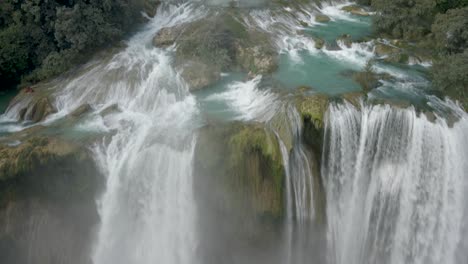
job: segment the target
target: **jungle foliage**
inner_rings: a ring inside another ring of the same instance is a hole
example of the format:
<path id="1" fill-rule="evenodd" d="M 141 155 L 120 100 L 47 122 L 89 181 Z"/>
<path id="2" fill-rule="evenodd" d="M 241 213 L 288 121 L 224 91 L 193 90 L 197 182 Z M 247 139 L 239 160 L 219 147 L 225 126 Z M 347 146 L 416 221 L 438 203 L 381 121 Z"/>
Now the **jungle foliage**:
<path id="1" fill-rule="evenodd" d="M 379 34 L 387 37 L 403 39 L 413 42 L 421 48 L 430 49 L 434 58 L 434 64 L 432 68 L 433 88 L 461 101 L 467 107 L 468 101 L 468 0 L 356 0 L 362 4 L 370 5 L 378 12 L 374 19 L 374 25 Z"/>
<path id="2" fill-rule="evenodd" d="M 15 86 L 21 81 L 26 83 L 40 81 L 54 76 L 69 69 L 74 65 L 83 61 L 99 48 L 120 38 L 141 20 L 142 1 L 136 0 L 1 0 L 0 5 L 0 78 L 1 82 L 0 89 L 7 89 Z"/>

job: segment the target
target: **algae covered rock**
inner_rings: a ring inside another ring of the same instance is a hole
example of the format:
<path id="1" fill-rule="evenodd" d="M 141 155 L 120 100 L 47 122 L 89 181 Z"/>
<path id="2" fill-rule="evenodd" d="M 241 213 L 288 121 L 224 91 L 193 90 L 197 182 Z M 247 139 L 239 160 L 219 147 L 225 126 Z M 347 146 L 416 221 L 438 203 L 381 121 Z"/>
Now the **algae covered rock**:
<path id="1" fill-rule="evenodd" d="M 154 45 L 160 47 L 165 47 L 176 43 L 177 47 L 175 54 L 175 65 L 189 85 L 191 90 L 196 90 L 207 86 L 217 81 L 221 72 L 240 70 L 249 72 L 253 75 L 272 73 L 277 67 L 277 53 L 268 34 L 257 29 L 251 28 L 246 26 L 235 9 L 228 9 L 193 22 L 169 28 L 163 28 L 155 37 L 153 41 Z"/>
<path id="2" fill-rule="evenodd" d="M 329 97 L 325 95 L 321 94 L 316 94 L 314 95 L 303 95 L 299 96 L 296 100 L 296 106 L 302 118 L 303 124 L 303 134 L 304 140 L 312 149 L 316 153 L 320 153 L 322 146 L 323 134 L 324 122 L 324 118 L 325 114 L 328 109 Z"/>
<path id="3" fill-rule="evenodd" d="M 361 7 L 357 5 L 350 5 L 342 8 L 342 10 L 350 13 L 354 15 L 361 16 L 370 16 L 370 13 L 365 10 Z"/>
<path id="4" fill-rule="evenodd" d="M 388 44 L 381 43 L 377 43 L 374 48 L 374 51 L 376 55 L 384 59 L 385 61 L 395 63 L 408 63 L 410 57 L 408 53 L 404 50 L 392 45 Z"/>
<path id="5" fill-rule="evenodd" d="M 200 182 L 208 182 L 217 186 L 218 193 L 212 193 L 213 197 L 220 196 L 212 201 L 225 210 L 243 210 L 250 213 L 255 217 L 268 216 L 275 218 L 281 218 L 284 209 L 283 200 L 284 166 L 278 142 L 274 133 L 266 129 L 260 124 L 241 124 L 237 123 L 223 126 L 207 126 L 201 130 L 195 153 L 195 171 L 197 176 L 202 178 Z"/>
<path id="6" fill-rule="evenodd" d="M 319 14 L 315 16 L 315 21 L 321 23 L 326 23 L 330 21 L 331 21 L 330 17 L 326 16 L 328 15 L 321 14 Z"/>
<path id="7" fill-rule="evenodd" d="M 315 47 L 317 49 L 322 49 L 325 45 L 325 41 L 323 39 L 315 38 L 314 37 Z"/>
<path id="8" fill-rule="evenodd" d="M 95 200 L 98 191 L 103 185 L 102 178 L 93 160 L 85 149 L 77 144 L 58 139 L 39 136 L 26 139 L 16 134 L 16 138 L 25 141 L 14 145 L 5 144 L 5 138 L 0 143 L 0 226 L 4 227 L 0 231 L 0 256 L 7 256 L 12 252 L 10 263 L 22 263 L 21 258 L 26 255 L 38 263 L 54 263 L 58 258 L 68 263 L 90 263 L 88 244 L 92 241 L 93 229 L 99 221 Z M 34 234 L 33 240 L 30 234 Z"/>
<path id="9" fill-rule="evenodd" d="M 47 92 L 39 90 L 31 90 L 23 89 L 10 103 L 7 109 L 7 112 L 15 111 L 16 117 L 19 121 L 30 121 L 36 123 L 44 120 L 50 115 L 57 112 Z"/>
<path id="10" fill-rule="evenodd" d="M 365 93 L 358 91 L 360 92 L 350 92 L 340 95 L 341 98 L 349 103 L 350 103 L 355 107 L 359 109 L 361 106 L 361 101 L 367 98 Z"/>

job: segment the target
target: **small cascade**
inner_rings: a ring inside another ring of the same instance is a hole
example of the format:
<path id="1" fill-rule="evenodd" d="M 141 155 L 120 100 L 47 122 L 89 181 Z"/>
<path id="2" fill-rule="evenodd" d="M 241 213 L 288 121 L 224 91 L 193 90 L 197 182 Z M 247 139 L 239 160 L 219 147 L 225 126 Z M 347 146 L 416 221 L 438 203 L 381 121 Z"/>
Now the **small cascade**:
<path id="1" fill-rule="evenodd" d="M 310 257 L 312 252 L 317 249 L 315 243 L 318 239 L 317 233 L 314 229 L 316 224 L 316 211 L 314 197 L 314 190 L 318 184 L 313 177 L 318 177 L 318 170 L 314 167 L 319 165 L 314 162 L 314 157 L 306 149 L 302 140 L 302 120 L 296 108 L 290 105 L 284 105 L 284 110 L 289 127 L 289 132 L 292 136 L 292 149 L 288 150 L 280 135 L 277 133 L 285 167 L 286 179 L 285 185 L 286 189 L 286 214 L 285 237 L 285 263 L 297 264 L 306 263 Z M 316 259 L 319 259 L 317 255 L 314 254 Z"/>
<path id="2" fill-rule="evenodd" d="M 388 106 L 362 106 L 360 110 L 350 104 L 330 104 L 326 125 L 325 146 L 322 168 L 322 175 L 327 195 L 328 238 L 329 263 L 349 263 L 353 264 L 372 263 L 394 264 L 403 263 L 447 263 L 451 264 L 460 263 L 456 258 L 459 244 L 463 237 L 466 196 L 466 178 L 468 151 L 468 141 L 466 135 L 468 128 L 468 119 L 464 111 L 459 111 L 459 120 L 451 127 L 444 118 L 438 117 L 432 122 L 427 119 L 425 115 L 418 115 L 414 108 L 400 109 Z"/>

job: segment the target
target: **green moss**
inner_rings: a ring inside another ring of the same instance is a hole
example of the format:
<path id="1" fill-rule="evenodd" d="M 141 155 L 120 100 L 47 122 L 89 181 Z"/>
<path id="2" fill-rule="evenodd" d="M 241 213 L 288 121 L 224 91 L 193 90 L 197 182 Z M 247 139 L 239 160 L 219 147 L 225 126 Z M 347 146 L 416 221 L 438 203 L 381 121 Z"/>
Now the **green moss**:
<path id="1" fill-rule="evenodd" d="M 212 186 L 210 190 L 216 189 L 217 192 L 204 199 L 204 203 L 215 203 L 218 210 L 236 211 L 239 215 L 239 209 L 250 217 L 257 218 L 268 216 L 272 219 L 281 219 L 284 211 L 284 189 L 285 173 L 279 145 L 275 135 L 260 124 L 245 124 L 235 123 L 222 126 L 210 126 L 202 129 L 195 152 L 195 177 L 197 177 L 197 188 L 200 193 L 204 193 L 207 185 Z M 215 202 L 211 200 L 215 197 Z"/>

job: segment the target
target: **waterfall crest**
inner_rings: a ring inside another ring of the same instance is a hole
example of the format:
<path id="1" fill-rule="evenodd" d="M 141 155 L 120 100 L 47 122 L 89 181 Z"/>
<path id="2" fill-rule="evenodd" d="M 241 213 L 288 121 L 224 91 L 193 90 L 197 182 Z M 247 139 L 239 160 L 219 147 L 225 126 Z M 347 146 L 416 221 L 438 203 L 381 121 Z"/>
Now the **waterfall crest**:
<path id="1" fill-rule="evenodd" d="M 468 146 L 466 135 L 468 124 L 466 114 L 462 114 L 457 122 L 451 128 L 445 119 L 438 118 L 433 122 L 429 121 L 425 115 L 420 115 L 412 108 L 400 109 L 389 106 L 362 106 L 360 110 L 350 104 L 330 104 L 326 129 L 322 173 L 327 195 L 327 203 L 329 262 L 334 263 L 460 263 L 455 259 L 458 244 L 462 238 L 466 183 L 465 174 L 467 170 Z"/>

